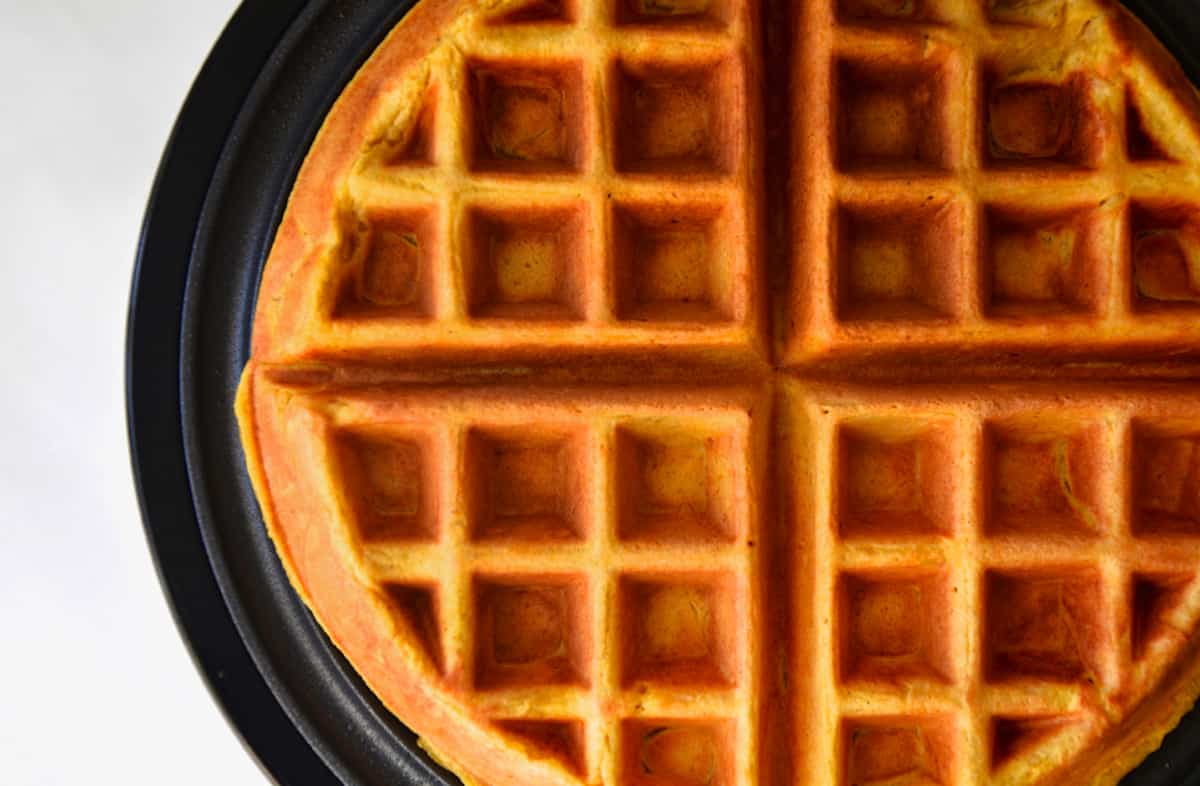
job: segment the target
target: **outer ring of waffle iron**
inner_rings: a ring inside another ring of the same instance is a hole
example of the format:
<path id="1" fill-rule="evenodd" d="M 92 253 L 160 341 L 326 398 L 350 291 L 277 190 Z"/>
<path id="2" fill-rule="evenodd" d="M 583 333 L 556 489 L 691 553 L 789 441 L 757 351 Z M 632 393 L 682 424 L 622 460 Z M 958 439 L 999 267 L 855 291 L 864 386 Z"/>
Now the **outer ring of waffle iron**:
<path id="1" fill-rule="evenodd" d="M 166 597 L 195 662 L 234 730 L 270 777 L 280 784 L 396 784 L 450 786 L 458 781 L 430 761 L 409 733 L 375 698 L 322 633 L 292 589 L 267 536 L 246 473 L 232 408 L 238 377 L 247 358 L 256 285 L 296 172 L 325 114 L 350 77 L 414 0 L 245 0 L 221 35 L 188 95 L 162 158 L 145 217 L 132 285 L 126 348 L 127 413 L 132 464 L 146 533 Z M 1200 706 L 1167 737 L 1160 749 L 1122 782 L 1127 786 L 1200 786 Z M 1192 79 L 1200 84 L 1200 13 L 1190 0 L 1125 0 L 1182 62 Z"/>

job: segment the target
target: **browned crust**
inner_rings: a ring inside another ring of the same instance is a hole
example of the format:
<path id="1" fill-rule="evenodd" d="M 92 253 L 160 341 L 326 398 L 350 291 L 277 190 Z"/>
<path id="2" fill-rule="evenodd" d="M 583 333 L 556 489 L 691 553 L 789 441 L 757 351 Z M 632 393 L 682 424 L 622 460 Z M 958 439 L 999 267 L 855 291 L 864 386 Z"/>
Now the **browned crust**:
<path id="1" fill-rule="evenodd" d="M 488 773 L 487 783 L 496 786 L 571 784 L 575 780 L 557 765 L 530 761 L 485 727 L 476 713 L 444 688 L 440 678 L 415 659 L 408 647 L 398 647 L 383 599 L 373 587 L 354 572 L 347 542 L 330 523 L 332 510 L 320 493 L 326 425 L 320 416 L 304 407 L 290 392 L 271 386 L 248 368 L 243 378 L 236 405 L 249 472 L 270 534 L 292 584 L 335 645 L 352 660 L 357 671 L 386 706 L 402 713 L 404 721 L 420 735 L 426 748 L 441 752 L 437 759 L 473 783 L 472 773 Z"/>
<path id="2" fill-rule="evenodd" d="M 492 772 L 489 784 L 504 786 L 571 783 L 566 773 L 555 767 L 530 768 L 529 763 L 481 725 L 439 687 L 437 679 L 406 663 L 386 657 L 396 646 L 386 635 L 384 601 L 353 575 L 332 530 L 320 512 L 327 509 L 314 494 L 319 485 L 313 475 L 303 475 L 292 431 L 318 429 L 309 414 L 287 405 L 287 394 L 262 392 L 258 383 L 259 363 L 252 359 L 242 375 L 236 408 L 248 470 L 269 532 L 292 584 L 334 644 L 354 662 L 355 668 L 385 705 L 394 710 L 420 708 L 403 716 L 429 749 L 456 752 L 457 758 L 435 757 L 470 783 L 478 783 L 471 772 Z M 405 76 L 437 46 L 441 29 L 476 3 L 472 0 L 423 0 L 394 28 L 345 89 L 326 118 L 297 176 L 260 283 L 251 352 L 254 359 L 273 357 L 279 338 L 296 335 L 307 314 L 299 306 L 302 282 L 312 275 L 335 232 L 338 200 L 390 80 Z"/>
<path id="3" fill-rule="evenodd" d="M 1177 655 L 1172 673 L 1163 678 L 1155 692 L 1103 739 L 1096 744 L 1097 755 L 1083 760 L 1048 779 L 1047 783 L 1089 783 L 1095 786 L 1112 786 L 1158 748 L 1166 734 L 1174 728 L 1200 697 L 1200 638 L 1193 637 L 1189 647 Z M 1193 126 L 1200 127 L 1200 92 L 1189 80 L 1177 61 L 1139 19 L 1114 0 L 1104 0 L 1105 5 L 1114 11 L 1113 20 L 1122 54 L 1127 59 L 1140 59 L 1152 68 L 1158 78 L 1175 99 L 1177 111 L 1187 117 Z"/>
<path id="4" fill-rule="evenodd" d="M 477 5 L 477 0 L 421 0 L 388 35 L 347 86 L 330 111 L 316 137 L 296 179 L 260 283 L 252 344 L 253 357 L 260 359 L 276 356 L 279 342 L 303 333 L 301 326 L 310 316 L 300 306 L 302 286 L 322 263 L 322 253 L 331 242 L 336 228 L 337 207 L 347 178 L 376 118 L 389 87 L 411 73 L 440 42 L 440 32 L 463 12 Z"/>
<path id="5" fill-rule="evenodd" d="M 1103 0 L 1106 6 L 1113 11 L 1114 28 L 1122 54 L 1127 61 L 1139 59 L 1149 65 L 1162 84 L 1169 90 L 1176 102 L 1175 110 L 1185 116 L 1193 127 L 1200 127 L 1200 91 L 1190 81 L 1179 63 L 1146 26 L 1126 8 L 1113 0 Z"/>
<path id="6" fill-rule="evenodd" d="M 947 322 L 845 320 L 838 316 L 837 265 L 823 261 L 830 252 L 832 223 L 824 213 L 839 200 L 855 201 L 874 191 L 868 202 L 912 196 L 919 191 L 910 180 L 874 178 L 872 173 L 843 178 L 828 141 L 836 134 L 830 53 L 852 36 L 830 24 L 828 0 L 800 1 L 792 38 L 805 41 L 791 64 L 794 81 L 805 81 L 807 101 L 794 101 L 790 108 L 794 128 L 791 167 L 794 182 L 805 182 L 805 197 L 793 207 L 792 280 L 777 304 L 794 322 L 775 325 L 775 360 L 799 373 L 860 378 L 878 368 L 895 376 L 909 375 L 945 379 L 967 373 L 976 378 L 1051 376 L 1065 363 L 1073 364 L 1072 376 L 1106 378 L 1115 364 L 1139 366 L 1133 376 L 1171 375 L 1167 368 L 1145 365 L 1158 352 L 1176 362 L 1195 361 L 1199 346 L 1194 318 L 1143 316 L 1128 304 L 1106 305 L 1103 318 L 1055 321 L 991 319 L 975 295 Z M 1135 16 L 1114 0 L 1076 0 L 1078 8 L 1105 33 L 1103 75 L 1120 77 L 1124 69 L 1136 69 L 1161 88 L 1165 109 L 1189 128 L 1189 140 L 1200 127 L 1200 96 L 1176 61 Z M 896 51 L 938 38 L 940 27 L 931 27 L 924 37 L 907 31 L 888 33 Z M 1075 187 L 1053 174 L 1030 173 L 1023 187 L 1042 185 L 1051 193 Z M 957 173 L 929 175 L 929 194 L 939 193 L 957 181 Z M 869 42 L 876 57 L 883 39 L 862 34 L 860 42 Z M 1120 296 L 1121 282 L 1117 281 L 1107 297 Z M 1001 177 L 1019 181 L 1025 174 L 1004 173 Z M 1170 164 L 1182 166 L 1195 166 L 1191 159 Z"/>
<path id="7" fill-rule="evenodd" d="M 1113 786 L 1158 748 L 1166 734 L 1174 729 L 1200 696 L 1200 640 L 1194 638 L 1189 647 L 1177 655 L 1174 673 L 1164 678 L 1151 696 L 1092 746 L 1093 756 L 1084 756 L 1064 769 L 1052 773 L 1042 780 L 1042 784 L 1090 784 L 1094 786 Z"/>

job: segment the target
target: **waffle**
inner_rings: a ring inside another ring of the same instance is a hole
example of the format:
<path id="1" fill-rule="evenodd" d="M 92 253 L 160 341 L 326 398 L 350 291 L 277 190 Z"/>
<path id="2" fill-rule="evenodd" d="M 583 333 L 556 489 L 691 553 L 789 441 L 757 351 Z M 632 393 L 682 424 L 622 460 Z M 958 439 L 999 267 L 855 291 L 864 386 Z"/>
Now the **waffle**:
<path id="1" fill-rule="evenodd" d="M 615 786 L 1114 784 L 1153 749 L 1200 693 L 1200 368 L 1200 98 L 1151 35 L 1117 5 L 1095 0 L 595 0 L 422 0 L 376 50 L 333 107 L 300 172 L 261 279 L 250 357 L 236 403 L 249 468 L 267 527 L 294 588 L 364 681 L 443 764 L 471 786 L 599 784 Z"/>
<path id="2" fill-rule="evenodd" d="M 1044 366 L 1119 374 L 1166 357 L 1194 356 L 1200 329 L 1200 277 L 1196 217 L 1200 140 L 1195 92 L 1137 21 L 1108 4 L 1047 0 L 864 0 L 807 4 L 800 12 L 800 30 L 823 32 L 805 36 L 791 63 L 806 100 L 794 103 L 794 182 L 805 182 L 804 199 L 793 201 L 795 255 L 784 266 L 792 273 L 777 357 L 781 365 L 831 368 L 901 362 L 913 368 L 950 361 L 1004 375 L 1015 366 Z"/>

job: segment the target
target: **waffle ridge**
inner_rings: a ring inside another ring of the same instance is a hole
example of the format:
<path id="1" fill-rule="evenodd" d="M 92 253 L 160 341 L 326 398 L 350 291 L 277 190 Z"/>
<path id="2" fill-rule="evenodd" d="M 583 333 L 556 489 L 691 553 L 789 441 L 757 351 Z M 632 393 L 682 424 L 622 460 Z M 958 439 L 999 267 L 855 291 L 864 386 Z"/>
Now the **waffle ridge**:
<path id="1" fill-rule="evenodd" d="M 338 100 L 303 166 L 262 278 L 252 348 L 236 404 L 249 469 L 268 529 L 294 587 L 366 683 L 467 786 L 544 784 L 626 786 L 1113 784 L 1151 751 L 1200 693 L 1200 408 L 1194 388 L 1200 329 L 1200 98 L 1154 39 L 1117 5 L 1103 0 L 486 0 L 423 0 L 387 38 Z"/>

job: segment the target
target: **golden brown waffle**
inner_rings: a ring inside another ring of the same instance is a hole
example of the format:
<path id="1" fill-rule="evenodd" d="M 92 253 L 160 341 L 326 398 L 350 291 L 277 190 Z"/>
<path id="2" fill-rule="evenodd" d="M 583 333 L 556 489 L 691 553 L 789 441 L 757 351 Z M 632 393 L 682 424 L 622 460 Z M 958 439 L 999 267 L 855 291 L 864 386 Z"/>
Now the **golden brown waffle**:
<path id="1" fill-rule="evenodd" d="M 462 3 L 443 2 L 403 23 L 345 92 L 323 130 L 318 153 L 305 164 L 277 242 L 294 265 L 267 270 L 263 283 L 280 305 L 260 311 L 255 356 L 481 364 L 624 352 L 638 356 L 653 346 L 678 357 L 726 361 L 765 357 L 761 275 L 758 101 L 749 86 L 759 82 L 756 14 L 740 3 L 678 18 L 656 10 L 613 21 L 603 3 L 541 4 L 513 19 Z M 447 33 L 435 44 L 420 32 L 444 17 Z"/>
<path id="2" fill-rule="evenodd" d="M 795 247 L 778 361 L 798 367 L 893 362 L 922 366 L 952 358 L 957 365 L 1018 366 L 1076 363 L 1083 372 L 1163 359 L 1195 354 L 1200 338 L 1200 113 L 1192 87 L 1144 29 L 1114 4 L 1052 0 L 846 0 L 802 4 L 793 73 L 806 100 L 790 102 L 795 130 L 793 189 L 802 182 L 804 199 L 794 200 Z"/>
<path id="3" fill-rule="evenodd" d="M 888 783 L 892 774 L 923 771 L 928 783 L 1112 783 L 1158 743 L 1158 733 L 1191 704 L 1200 683 L 1194 625 L 1200 606 L 1195 512 L 1200 501 L 1200 402 L 1191 389 L 1031 385 L 995 385 L 980 391 L 813 386 L 792 382 L 783 386 L 784 470 L 795 536 L 794 593 L 797 730 L 799 782 Z M 826 780 L 832 762 L 842 762 L 843 781 Z"/>
<path id="4" fill-rule="evenodd" d="M 471 784 L 631 786 L 1113 784 L 1148 753 L 1200 693 L 1200 395 L 1200 99 L 1154 40 L 1116 4 L 1083 0 L 721 0 L 421 0 L 345 89 L 304 163 L 266 266 L 238 411 L 250 470 L 267 525 L 294 586 L 366 682 L 440 760 Z"/>

